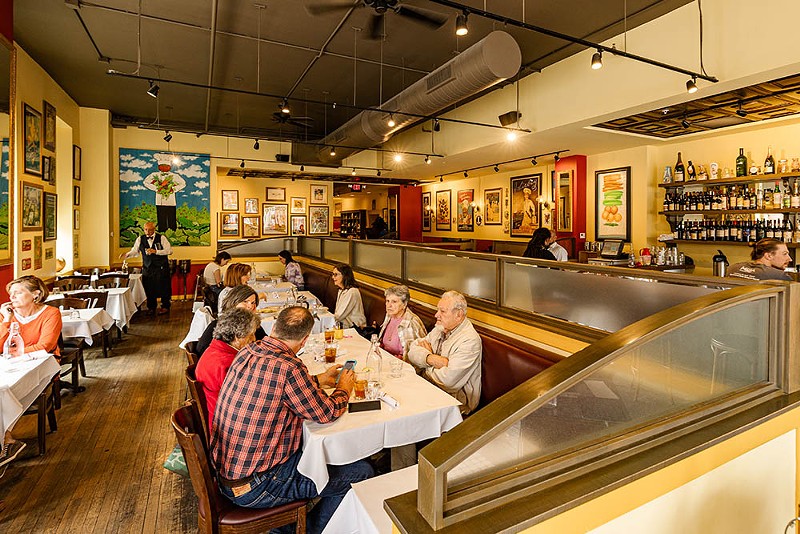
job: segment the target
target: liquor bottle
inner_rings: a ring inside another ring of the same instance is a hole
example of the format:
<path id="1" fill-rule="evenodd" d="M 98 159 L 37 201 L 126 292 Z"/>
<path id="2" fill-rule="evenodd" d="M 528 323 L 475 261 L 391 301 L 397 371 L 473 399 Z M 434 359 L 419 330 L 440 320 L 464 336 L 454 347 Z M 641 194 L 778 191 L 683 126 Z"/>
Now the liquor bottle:
<path id="1" fill-rule="evenodd" d="M 674 180 L 676 182 L 684 182 L 685 178 L 685 168 L 681 158 L 681 152 L 678 152 L 677 161 L 675 165 Z"/>
<path id="2" fill-rule="evenodd" d="M 687 165 L 686 168 L 686 180 L 689 181 L 696 181 L 697 177 L 695 168 L 691 160 L 689 160 Z"/>
<path id="3" fill-rule="evenodd" d="M 756 221 L 756 233 L 755 240 L 758 241 L 766 237 L 766 234 L 763 220 L 760 220 Z"/>
<path id="4" fill-rule="evenodd" d="M 670 204 L 671 194 L 667 193 L 666 192 L 663 202 L 663 211 L 666 212 L 670 211 Z"/>
<path id="5" fill-rule="evenodd" d="M 788 184 L 788 181 L 784 181 L 783 188 L 784 193 L 782 198 L 782 202 L 783 208 L 791 208 L 791 190 Z"/>
<path id="6" fill-rule="evenodd" d="M 731 210 L 737 209 L 737 205 L 736 196 L 737 198 L 736 190 L 737 190 L 736 186 L 731 186 L 728 197 L 728 209 Z"/>
<path id="7" fill-rule="evenodd" d="M 675 232 L 677 241 L 678 240 L 683 240 L 685 239 L 684 234 L 684 223 L 682 220 L 677 223 L 676 228 L 676 232 Z"/>
<path id="8" fill-rule="evenodd" d="M 774 191 L 772 197 L 772 209 L 778 209 L 782 208 L 782 192 L 780 186 L 780 182 L 776 182 Z"/>
<path id="9" fill-rule="evenodd" d="M 716 241 L 723 241 L 727 239 L 726 234 L 727 234 L 726 229 L 726 225 L 727 225 L 726 221 L 719 221 L 719 222 L 716 228 Z"/>
<path id="10" fill-rule="evenodd" d="M 745 186 L 742 196 L 742 209 L 750 209 L 751 207 L 750 196 L 750 192 L 748 188 L 748 186 Z"/>
<path id="11" fill-rule="evenodd" d="M 3 354 L 5 358 L 12 358 L 22 356 L 24 353 L 24 342 L 19 332 L 19 323 L 15 322 L 11 322 L 9 329 L 9 334 L 3 346 Z"/>
<path id="12" fill-rule="evenodd" d="M 794 229 L 793 242 L 796 243 L 800 243 L 800 225 L 798 225 L 798 217 L 796 214 L 795 218 Z"/>
<path id="13" fill-rule="evenodd" d="M 800 186 L 797 179 L 795 179 L 792 188 L 792 194 L 790 200 L 790 208 L 800 208 Z"/>
<path id="14" fill-rule="evenodd" d="M 741 241 L 745 242 L 749 242 L 751 237 L 752 229 L 749 223 L 750 222 L 746 220 L 742 222 L 742 237 Z"/>
<path id="15" fill-rule="evenodd" d="M 764 191 L 761 185 L 762 184 L 758 184 L 756 192 L 756 209 L 764 209 Z M 752 198 L 751 201 L 752 203 Z"/>
<path id="16" fill-rule="evenodd" d="M 736 158 L 736 162 L 735 166 L 736 170 L 736 177 L 746 176 L 748 171 L 747 164 L 747 159 L 744 153 L 744 149 L 740 148 L 738 157 Z"/>
<path id="17" fill-rule="evenodd" d="M 741 188 L 737 191 L 736 204 L 736 209 L 740 209 L 738 210 L 744 209 L 744 195 L 742 190 Z"/>
<path id="18" fill-rule="evenodd" d="M 764 174 L 775 174 L 775 163 L 774 159 L 772 155 L 771 146 L 768 146 L 768 155 L 765 161 L 763 170 Z"/>
<path id="19" fill-rule="evenodd" d="M 750 191 L 750 199 L 749 206 L 750 204 L 750 209 L 756 209 L 757 207 L 757 197 L 756 193 L 755 188 L 752 188 L 748 191 Z"/>
<path id="20" fill-rule="evenodd" d="M 766 209 L 771 209 L 772 207 L 772 191 L 769 187 L 764 190 L 763 208 Z"/>
<path id="21" fill-rule="evenodd" d="M 784 220 L 782 240 L 786 243 L 791 243 L 793 235 L 793 226 L 788 216 Z"/>

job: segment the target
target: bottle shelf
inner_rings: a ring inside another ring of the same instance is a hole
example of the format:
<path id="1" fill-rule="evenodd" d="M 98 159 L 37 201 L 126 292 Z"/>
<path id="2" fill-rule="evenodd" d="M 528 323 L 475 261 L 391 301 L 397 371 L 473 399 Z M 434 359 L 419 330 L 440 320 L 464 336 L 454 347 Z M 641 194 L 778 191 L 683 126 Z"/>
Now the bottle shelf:
<path id="1" fill-rule="evenodd" d="M 700 180 L 666 183 L 659 183 L 658 187 L 663 188 L 672 189 L 690 186 L 720 185 L 726 185 L 772 182 L 785 179 L 796 178 L 800 178 L 800 171 L 789 172 L 791 173 L 750 175 L 741 177 Z"/>
<path id="2" fill-rule="evenodd" d="M 783 208 L 779 209 L 747 209 L 725 210 L 677 210 L 659 211 L 658 214 L 668 216 L 675 215 L 698 214 L 708 215 L 721 214 L 733 215 L 734 214 L 781 214 L 800 213 L 800 208 Z"/>
<path id="3" fill-rule="evenodd" d="M 749 242 L 706 240 L 680 240 L 675 239 L 663 241 L 662 243 L 677 244 L 693 244 L 702 245 L 725 246 L 731 245 L 736 246 L 750 246 L 756 243 L 753 241 Z M 800 243 L 785 243 L 787 248 L 794 249 L 800 248 Z"/>

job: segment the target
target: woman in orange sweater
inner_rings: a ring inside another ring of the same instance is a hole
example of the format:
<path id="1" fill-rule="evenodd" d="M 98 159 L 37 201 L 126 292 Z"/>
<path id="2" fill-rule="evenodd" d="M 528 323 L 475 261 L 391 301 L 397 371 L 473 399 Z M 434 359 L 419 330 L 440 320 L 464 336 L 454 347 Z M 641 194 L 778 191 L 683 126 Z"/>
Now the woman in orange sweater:
<path id="1" fill-rule="evenodd" d="M 6 287 L 11 301 L 0 305 L 0 347 L 4 344 L 8 336 L 11 323 L 18 322 L 20 334 L 24 342 L 24 353 L 40 350 L 44 350 L 58 357 L 59 353 L 57 344 L 62 326 L 61 313 L 57 308 L 43 304 L 50 293 L 42 280 L 34 276 L 24 276 L 11 281 Z M 0 467 L 16 458 L 25 447 L 25 442 L 14 439 L 9 428 L 6 433 L 0 459 Z"/>

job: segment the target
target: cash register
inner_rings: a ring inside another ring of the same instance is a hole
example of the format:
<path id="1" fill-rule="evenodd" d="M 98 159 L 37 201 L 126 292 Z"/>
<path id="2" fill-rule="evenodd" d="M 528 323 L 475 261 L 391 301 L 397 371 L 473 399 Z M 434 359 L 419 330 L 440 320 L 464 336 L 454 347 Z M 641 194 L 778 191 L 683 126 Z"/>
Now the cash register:
<path id="1" fill-rule="evenodd" d="M 628 265 L 628 255 L 623 253 L 623 250 L 625 242 L 623 240 L 609 239 L 603 240 L 603 242 L 599 257 L 589 259 L 588 263 L 593 265 L 616 266 L 624 266 Z"/>

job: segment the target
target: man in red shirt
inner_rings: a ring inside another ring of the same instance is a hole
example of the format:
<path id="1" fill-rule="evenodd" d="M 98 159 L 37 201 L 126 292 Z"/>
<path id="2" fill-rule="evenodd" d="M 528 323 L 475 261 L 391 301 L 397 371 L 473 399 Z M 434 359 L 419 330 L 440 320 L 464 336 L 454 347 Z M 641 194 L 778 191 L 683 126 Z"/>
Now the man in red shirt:
<path id="1" fill-rule="evenodd" d="M 320 500 L 308 516 L 308 533 L 320 533 L 352 484 L 374 475 L 370 464 L 364 460 L 341 466 L 328 465 L 330 481 L 319 495 L 313 481 L 298 472 L 297 467 L 302 451 L 302 426 L 304 419 L 325 424 L 335 420 L 345 412 L 354 383 L 354 372 L 334 366 L 318 376 L 312 376 L 295 353 L 305 344 L 313 325 L 313 318 L 305 307 L 291 307 L 283 310 L 276 319 L 271 336 L 246 346 L 237 355 L 228 371 L 217 401 L 211 440 L 212 459 L 216 467 L 221 492 L 236 505 L 254 508 L 269 508 L 300 499 L 320 496 Z M 322 387 L 336 387 L 329 396 L 323 391 Z"/>

